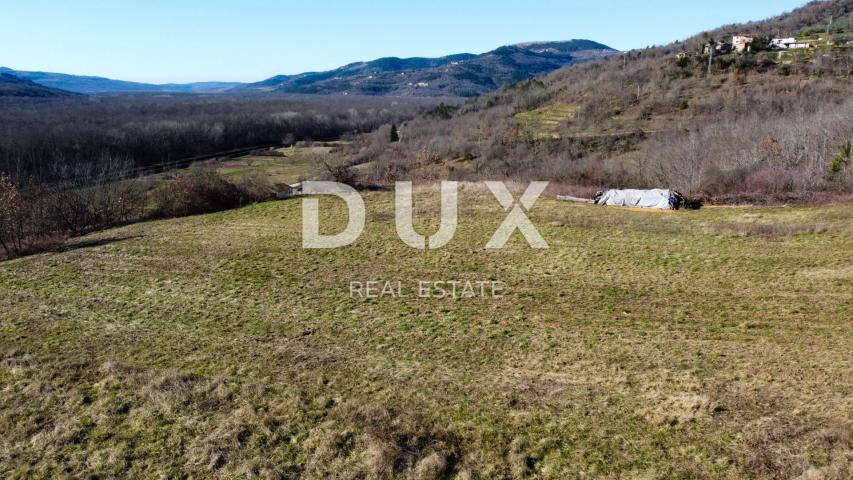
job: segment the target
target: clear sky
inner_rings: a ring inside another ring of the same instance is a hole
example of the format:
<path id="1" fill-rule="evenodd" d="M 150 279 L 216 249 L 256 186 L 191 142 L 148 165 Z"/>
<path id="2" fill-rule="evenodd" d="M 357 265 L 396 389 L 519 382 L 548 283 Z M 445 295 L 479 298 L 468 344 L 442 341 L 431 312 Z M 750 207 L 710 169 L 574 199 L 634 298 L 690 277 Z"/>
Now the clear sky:
<path id="1" fill-rule="evenodd" d="M 386 56 L 439 56 L 455 53 L 481 53 L 503 45 L 539 40 L 591 39 L 622 50 L 666 43 L 726 24 L 766 18 L 803 5 L 807 0 L 716 0 L 708 3 L 689 0 L 512 0 L 374 0 L 370 1 L 214 0 L 0 0 L 0 65 L 21 70 L 37 70 L 105 76 L 118 79 L 158 83 L 212 80 L 257 81 L 276 75 L 331 69 L 348 63 Z"/>

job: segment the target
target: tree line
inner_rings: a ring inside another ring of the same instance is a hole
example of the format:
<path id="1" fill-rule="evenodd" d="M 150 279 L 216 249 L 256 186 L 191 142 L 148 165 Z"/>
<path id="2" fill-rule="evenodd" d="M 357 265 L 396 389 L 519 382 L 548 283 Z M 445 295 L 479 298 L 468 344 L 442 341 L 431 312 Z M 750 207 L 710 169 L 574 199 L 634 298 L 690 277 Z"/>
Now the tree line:
<path id="1" fill-rule="evenodd" d="M 106 158 L 121 159 L 133 167 L 144 167 L 211 153 L 261 145 L 284 144 L 306 139 L 321 140 L 337 138 L 344 134 L 369 132 L 382 125 L 410 118 L 426 108 L 431 101 L 356 97 L 189 95 L 159 95 L 147 94 L 63 99 L 22 99 L 0 98 L 0 170 L 19 182 L 32 178 L 38 181 L 56 180 L 67 166 L 96 163 Z"/>
<path id="2" fill-rule="evenodd" d="M 287 145 L 302 140 L 324 140 L 368 132 L 386 124 L 402 121 L 429 110 L 434 101 L 352 97 L 145 95 L 124 95 L 65 99 L 0 99 L 0 258 L 25 254 L 62 242 L 67 237 L 142 220 L 216 211 L 274 198 L 277 189 L 262 178 L 250 177 L 228 182 L 211 170 L 187 168 L 165 178 L 152 178 L 144 173 L 188 166 L 182 159 L 242 148 L 273 145 Z"/>

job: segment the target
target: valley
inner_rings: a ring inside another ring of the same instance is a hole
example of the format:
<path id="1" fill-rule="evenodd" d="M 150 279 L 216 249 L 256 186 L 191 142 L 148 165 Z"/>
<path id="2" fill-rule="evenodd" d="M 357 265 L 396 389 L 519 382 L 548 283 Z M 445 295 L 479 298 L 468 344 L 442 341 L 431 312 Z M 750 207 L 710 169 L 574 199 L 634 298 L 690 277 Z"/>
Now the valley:
<path id="1" fill-rule="evenodd" d="M 848 480 L 853 477 L 853 11 L 853 0 L 688 3 L 586 2 L 345 2 L 105 2 L 45 0 L 4 5 L 0 61 L 0 80 L 0 478 L 118 479 L 563 480 Z M 56 72 L 91 72 L 152 83 Z M 242 80 L 174 83 L 175 78 Z"/>

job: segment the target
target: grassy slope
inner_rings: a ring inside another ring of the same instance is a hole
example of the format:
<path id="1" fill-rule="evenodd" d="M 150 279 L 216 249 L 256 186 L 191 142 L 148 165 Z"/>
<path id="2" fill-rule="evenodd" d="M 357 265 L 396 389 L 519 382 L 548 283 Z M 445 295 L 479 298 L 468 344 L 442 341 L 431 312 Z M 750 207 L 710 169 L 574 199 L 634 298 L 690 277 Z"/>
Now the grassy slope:
<path id="1" fill-rule="evenodd" d="M 573 105 L 556 104 L 543 107 L 530 111 L 516 114 L 514 118 L 524 129 L 536 136 L 541 136 L 550 137 L 556 135 L 556 132 L 562 123 L 570 121 L 574 118 L 577 112 L 577 108 Z"/>
<path id="2" fill-rule="evenodd" d="M 331 252 L 299 249 L 300 200 L 270 203 L 225 213 L 136 225 L 93 235 L 71 250 L 0 263 L 0 476 L 133 475 L 173 474 L 276 477 L 299 474 L 316 478 L 398 473 L 430 479 L 443 472 L 489 478 L 532 476 L 559 478 L 583 472 L 594 477 L 697 478 L 787 477 L 813 467 L 842 478 L 849 465 L 853 410 L 849 347 L 853 341 L 853 215 L 848 205 L 816 208 L 724 209 L 658 214 L 541 201 L 531 215 L 552 249 L 533 252 L 518 237 L 502 252 L 481 249 L 504 216 L 493 199 L 469 187 L 455 241 L 440 251 L 421 253 L 406 248 L 394 235 L 392 193 L 368 193 L 369 227 L 355 246 Z M 507 283 L 507 297 L 495 300 L 349 299 L 349 280 L 406 279 L 496 279 Z M 434 200 L 416 198 L 418 214 L 438 211 Z M 342 213 L 330 207 L 328 221 L 341 221 Z"/>
<path id="3" fill-rule="evenodd" d="M 251 175 L 258 175 L 273 184 L 292 184 L 312 176 L 320 167 L 317 160 L 324 155 L 328 155 L 332 147 L 298 147 L 277 149 L 286 156 L 281 157 L 277 156 L 250 155 L 222 162 L 206 162 L 204 165 L 217 171 L 226 178 L 236 180 Z"/>

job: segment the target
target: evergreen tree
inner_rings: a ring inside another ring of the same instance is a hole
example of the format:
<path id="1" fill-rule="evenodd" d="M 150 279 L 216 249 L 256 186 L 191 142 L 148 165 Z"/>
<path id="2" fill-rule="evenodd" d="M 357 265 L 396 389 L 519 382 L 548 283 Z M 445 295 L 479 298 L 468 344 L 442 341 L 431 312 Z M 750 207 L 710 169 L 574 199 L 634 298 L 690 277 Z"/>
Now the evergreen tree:
<path id="1" fill-rule="evenodd" d="M 399 137 L 398 130 L 396 124 L 392 124 L 390 132 L 390 142 L 395 143 L 399 141 Z"/>

